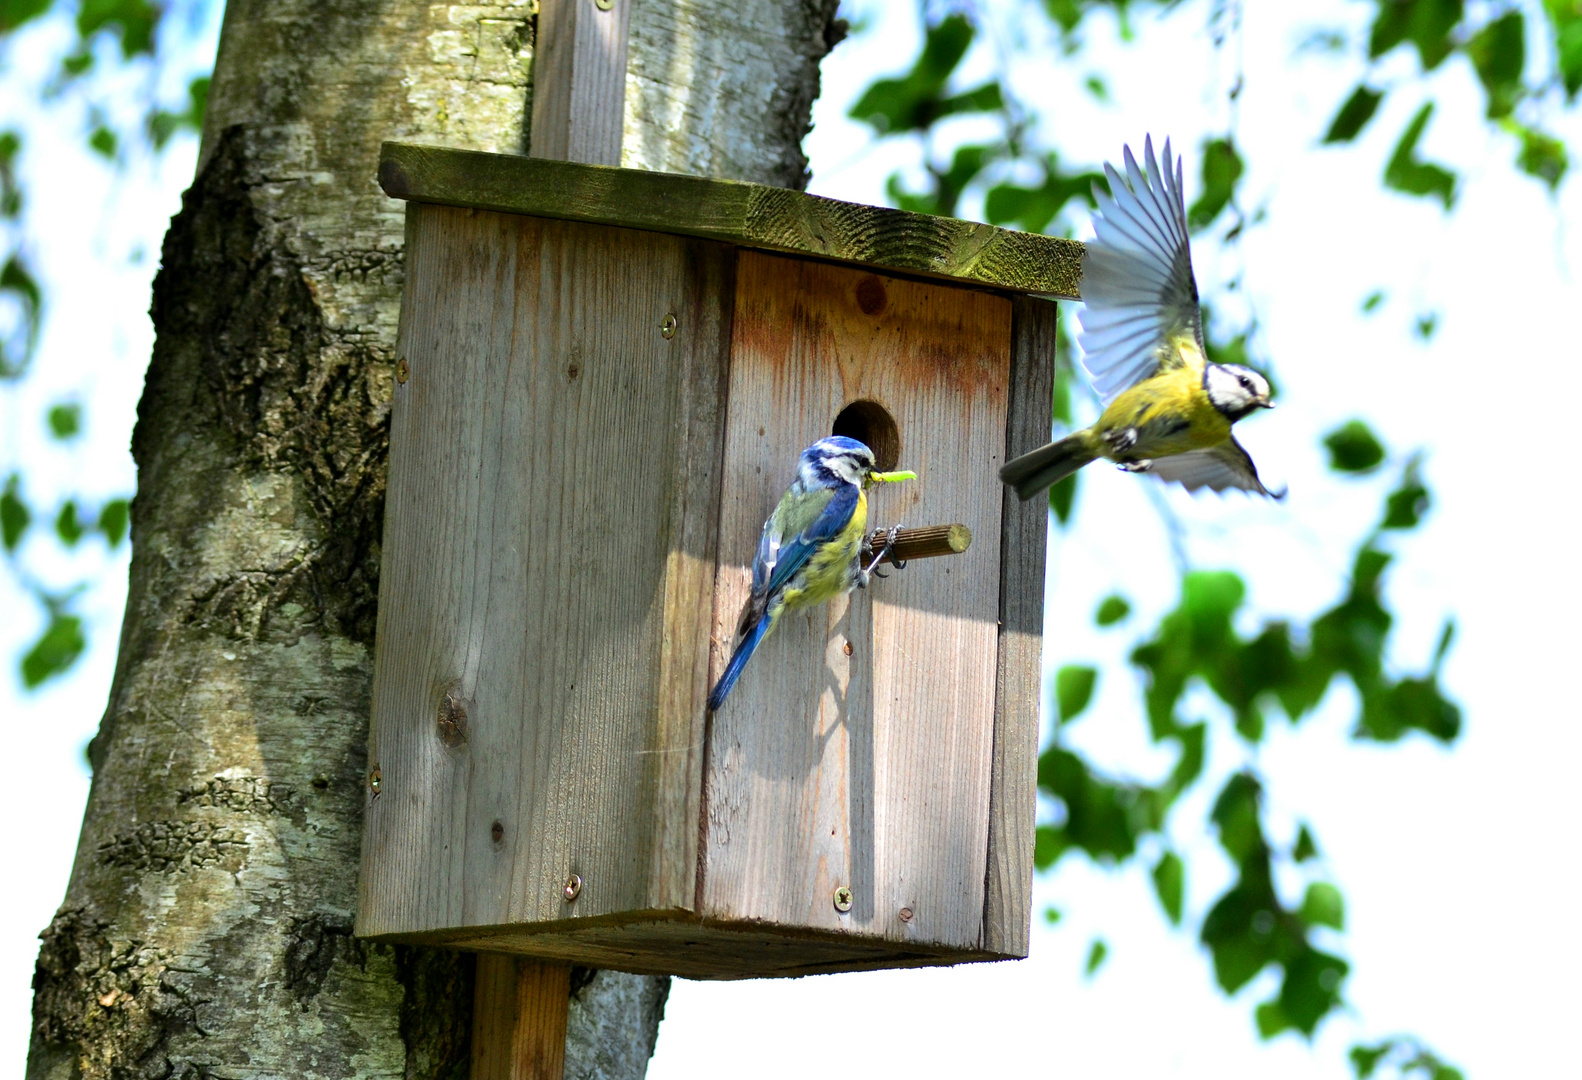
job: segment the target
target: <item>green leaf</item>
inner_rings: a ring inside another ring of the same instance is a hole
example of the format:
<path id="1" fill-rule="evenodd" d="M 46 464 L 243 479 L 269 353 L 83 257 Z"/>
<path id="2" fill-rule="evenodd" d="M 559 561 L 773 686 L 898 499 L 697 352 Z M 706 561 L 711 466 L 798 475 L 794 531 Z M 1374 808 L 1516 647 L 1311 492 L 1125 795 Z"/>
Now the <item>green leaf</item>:
<path id="1" fill-rule="evenodd" d="M 1344 904 L 1341 892 L 1334 885 L 1316 881 L 1308 886 L 1300 912 L 1301 918 L 1310 925 L 1319 925 L 1328 926 L 1338 930 L 1344 929 Z"/>
<path id="2" fill-rule="evenodd" d="M 1086 709 L 1091 700 L 1097 677 L 1097 670 L 1090 666 L 1065 665 L 1058 670 L 1055 677 L 1055 689 L 1058 713 L 1062 722 L 1070 722 Z"/>
<path id="3" fill-rule="evenodd" d="M 105 537 L 111 549 L 117 548 L 127 534 L 130 522 L 130 505 L 128 499 L 114 499 L 104 504 L 100 511 L 96 527 Z"/>
<path id="4" fill-rule="evenodd" d="M 1525 173 L 1543 181 L 1552 193 L 1556 190 L 1569 168 L 1568 150 L 1563 142 L 1536 129 L 1508 120 L 1504 126 L 1520 139 L 1520 147 L 1516 161 L 1517 167 Z"/>
<path id="5" fill-rule="evenodd" d="M 1383 182 L 1386 187 L 1410 195 L 1439 198 L 1447 211 L 1453 206 L 1456 196 L 1456 174 L 1440 165 L 1422 160 L 1417 155 L 1417 147 L 1433 113 L 1435 103 L 1429 102 L 1422 107 L 1405 129 L 1386 166 Z"/>
<path id="6" fill-rule="evenodd" d="M 1432 70 L 1448 56 L 1454 47 L 1453 32 L 1463 16 L 1463 0 L 1377 0 L 1379 10 L 1370 34 L 1369 58 L 1376 59 L 1402 43 L 1409 42 L 1417 48 L 1424 70 Z"/>
<path id="7" fill-rule="evenodd" d="M 1464 48 L 1485 89 L 1487 100 L 1486 115 L 1493 120 L 1509 115 L 1523 95 L 1522 77 L 1525 69 L 1525 22 L 1521 11 L 1513 8 L 1486 25 L 1468 41 Z"/>
<path id="8" fill-rule="evenodd" d="M 18 255 L 12 254 L 0 269 L 0 296 L 10 295 L 21 311 L 20 325 L 13 337 L 21 342 L 0 339 L 0 379 L 13 379 L 19 377 L 26 369 L 36 347 L 42 303 L 42 290 Z"/>
<path id="9" fill-rule="evenodd" d="M 1262 786 L 1252 773 L 1243 772 L 1231 775 L 1211 810 L 1211 821 L 1217 826 L 1221 845 L 1236 863 L 1241 863 L 1267 850 L 1259 817 L 1259 808 Z"/>
<path id="10" fill-rule="evenodd" d="M 1124 598 L 1117 594 L 1111 594 L 1101 602 L 1095 614 L 1095 623 L 1101 627 L 1107 627 L 1115 624 L 1127 618 L 1131 611 L 1131 606 Z"/>
<path id="11" fill-rule="evenodd" d="M 140 54 L 151 55 L 154 51 L 154 35 L 163 10 L 142 0 L 82 0 L 77 17 L 78 33 L 85 40 L 102 31 L 108 31 L 119 37 L 123 58 L 128 59 Z"/>
<path id="12" fill-rule="evenodd" d="M 16 131 L 0 131 L 0 218 L 15 219 L 20 215 L 23 201 L 22 191 L 16 176 L 15 162 L 21 147 L 21 137 Z"/>
<path id="13" fill-rule="evenodd" d="M 1308 826 L 1304 823 L 1299 828 L 1298 836 L 1291 853 L 1291 858 L 1297 862 L 1304 862 L 1317 857 L 1318 851 L 1315 839 Z"/>
<path id="14" fill-rule="evenodd" d="M 114 159 L 118 145 L 118 139 L 115 133 L 106 126 L 101 124 L 93 130 L 89 137 L 88 142 L 89 147 L 97 153 L 108 159 Z"/>
<path id="15" fill-rule="evenodd" d="M 1324 437 L 1323 442 L 1330 455 L 1329 467 L 1336 472 L 1359 474 L 1371 471 L 1384 461 L 1386 454 L 1385 448 L 1364 421 L 1353 419 L 1332 431 Z"/>
<path id="16" fill-rule="evenodd" d="M 1244 164 L 1233 144 L 1227 137 L 1207 141 L 1202 148 L 1202 190 L 1199 197 L 1188 210 L 1189 228 L 1200 229 L 1213 222 L 1234 197 L 1236 185 L 1244 171 Z"/>
<path id="17" fill-rule="evenodd" d="M 78 658 L 86 646 L 81 620 L 75 616 L 52 610 L 50 621 L 41 636 L 22 658 L 20 668 L 23 684 L 28 689 L 34 689 L 51 677 L 64 673 Z"/>
<path id="18" fill-rule="evenodd" d="M 156 108 L 149 114 L 146 123 L 150 139 L 156 149 L 162 149 L 173 135 L 184 128 L 201 133 L 211 79 L 206 76 L 192 80 L 188 88 L 188 101 L 185 109 L 179 113 Z"/>
<path id="19" fill-rule="evenodd" d="M 1078 483 L 1079 474 L 1074 473 L 1053 484 L 1049 490 L 1049 500 L 1051 509 L 1060 525 L 1064 526 L 1069 523 L 1072 514 Z"/>
<path id="20" fill-rule="evenodd" d="M 1042 916 L 1047 925 L 1056 925 L 1062 920 L 1062 914 L 1059 909 L 1051 905 L 1044 908 Z"/>
<path id="21" fill-rule="evenodd" d="M 1084 967 L 1084 974 L 1089 977 L 1095 974 L 1107 957 L 1108 949 L 1107 945 L 1102 938 L 1095 938 L 1091 944 Z"/>
<path id="22" fill-rule="evenodd" d="M 52 0 L 0 0 L 0 34 L 7 34 L 29 21 L 42 15 L 50 8 Z"/>
<path id="23" fill-rule="evenodd" d="M 48 411 L 46 417 L 48 426 L 53 437 L 63 441 L 71 439 L 81 432 L 81 405 L 71 402 L 55 404 Z"/>
<path id="24" fill-rule="evenodd" d="M 78 520 L 76 502 L 68 499 L 62 506 L 55 521 L 55 530 L 62 542 L 69 547 L 75 545 L 81 538 L 85 530 L 82 524 Z"/>
<path id="25" fill-rule="evenodd" d="M 1381 1061 L 1395 1049 L 1396 1044 L 1395 1040 L 1387 1040 L 1371 1048 L 1363 1044 L 1356 1044 L 1351 1047 L 1349 1056 L 1357 1080 L 1368 1080 L 1373 1075 Z"/>
<path id="26" fill-rule="evenodd" d="M 1407 530 L 1415 528 L 1431 506 L 1431 495 L 1419 478 L 1420 462 L 1415 456 L 1405 467 L 1398 487 L 1387 496 L 1384 516 L 1380 528 L 1388 530 Z"/>
<path id="27" fill-rule="evenodd" d="M 1381 290 L 1375 290 L 1368 295 L 1363 301 L 1361 305 L 1361 311 L 1365 314 L 1370 314 L 1377 310 L 1383 303 L 1386 298 L 1386 294 Z"/>
<path id="28" fill-rule="evenodd" d="M 1384 95 L 1382 91 L 1376 91 L 1364 84 L 1359 84 L 1337 113 L 1322 141 L 1327 144 L 1353 141 L 1375 114 Z"/>
<path id="29" fill-rule="evenodd" d="M 1437 330 L 1439 317 L 1436 312 L 1428 312 L 1418 316 L 1415 321 L 1414 331 L 1421 340 L 1430 341 Z"/>
<path id="30" fill-rule="evenodd" d="M 961 113 L 997 111 L 1005 107 L 999 83 L 988 83 L 957 95 L 946 95 L 946 87 L 975 37 L 975 29 L 965 15 L 953 13 L 927 29 L 923 49 L 911 71 L 899 78 L 882 79 L 871 84 L 849 111 L 849 117 L 867 123 L 883 136 L 925 130 L 943 117 Z"/>
<path id="31" fill-rule="evenodd" d="M 1582 86 L 1582 7 L 1573 0 L 1545 0 L 1544 9 L 1553 31 L 1557 63 L 1568 100 L 1572 100 Z"/>
<path id="32" fill-rule="evenodd" d="M 0 541 L 8 553 L 15 551 L 32 520 L 31 512 L 19 493 L 20 479 L 18 474 L 12 473 L 7 479 L 3 490 L 0 494 Z"/>
<path id="33" fill-rule="evenodd" d="M 1036 186 L 1026 187 L 1007 182 L 989 189 L 985 196 L 984 215 L 990 224 L 1015 226 L 1025 231 L 1043 233 L 1067 204 L 1074 200 L 1094 205 L 1093 185 L 1102 181 L 1102 174 L 1090 171 L 1063 173 L 1057 155 L 1051 152 L 1043 160 L 1044 179 Z"/>
<path id="34" fill-rule="evenodd" d="M 1182 916 L 1184 889 L 1184 863 L 1173 851 L 1166 850 L 1152 869 L 1152 876 L 1158 898 L 1171 923 L 1179 926 Z"/>
<path id="35" fill-rule="evenodd" d="M 1294 958 L 1284 962 L 1285 973 L 1277 1000 L 1281 1017 L 1286 1027 L 1293 1028 L 1308 1036 L 1312 1035 L 1323 1017 L 1340 1004 L 1340 987 L 1350 968 L 1344 960 L 1309 947 L 1303 947 Z"/>

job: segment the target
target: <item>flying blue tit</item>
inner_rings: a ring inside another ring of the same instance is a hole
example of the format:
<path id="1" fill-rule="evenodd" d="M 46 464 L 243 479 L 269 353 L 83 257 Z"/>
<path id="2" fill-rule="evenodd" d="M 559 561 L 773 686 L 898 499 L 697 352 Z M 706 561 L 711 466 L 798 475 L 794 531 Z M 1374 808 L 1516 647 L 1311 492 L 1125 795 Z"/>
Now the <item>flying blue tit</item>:
<path id="1" fill-rule="evenodd" d="M 842 436 L 830 436 L 813 443 L 800 456 L 797 475 L 764 526 L 753 564 L 751 591 L 737 631 L 738 642 L 729 663 L 707 700 L 709 712 L 719 709 L 738 680 L 749 659 L 787 611 L 820 604 L 866 583 L 869 569 L 859 565 L 859 553 L 867 522 L 866 486 L 874 482 L 892 482 L 916 478 L 912 472 L 878 472 L 873 451 L 859 441 Z"/>
<path id="2" fill-rule="evenodd" d="M 1206 357 L 1197 289 L 1192 269 L 1179 159 L 1172 160 L 1168 139 L 1163 150 L 1167 171 L 1161 172 L 1148 138 L 1140 169 L 1129 147 L 1124 148 L 1125 179 L 1106 163 L 1111 196 L 1096 189 L 1095 238 L 1085 246 L 1081 292 L 1085 308 L 1079 317 L 1083 364 L 1105 407 L 1094 425 L 1005 463 L 999 475 L 1024 501 L 1100 457 L 1112 461 L 1128 472 L 1148 473 L 1192 490 L 1237 488 L 1276 498 L 1260 481 L 1251 457 L 1232 435 L 1232 424 L 1258 409 L 1272 408 L 1268 380 L 1247 366 L 1211 363 Z"/>

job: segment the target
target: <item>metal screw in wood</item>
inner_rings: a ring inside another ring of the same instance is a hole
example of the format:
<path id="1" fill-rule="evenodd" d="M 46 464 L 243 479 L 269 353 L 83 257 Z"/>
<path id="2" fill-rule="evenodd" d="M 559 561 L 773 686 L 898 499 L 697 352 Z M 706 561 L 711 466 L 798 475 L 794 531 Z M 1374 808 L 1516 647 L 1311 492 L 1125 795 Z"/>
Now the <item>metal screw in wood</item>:
<path id="1" fill-rule="evenodd" d="M 404 385 L 408 380 L 409 376 L 409 366 L 407 360 L 403 359 L 398 361 L 395 371 L 397 382 Z"/>
<path id="2" fill-rule="evenodd" d="M 913 910 L 909 907 L 904 907 L 899 910 L 899 918 L 904 922 L 910 922 L 914 916 Z"/>
<path id="3" fill-rule="evenodd" d="M 596 8 L 602 11 L 609 11 L 613 9 L 614 4 L 614 0 L 594 0 Z"/>
<path id="4" fill-rule="evenodd" d="M 370 771 L 368 779 L 368 785 L 373 796 L 377 798 L 382 793 L 382 773 L 377 767 Z"/>
<path id="5" fill-rule="evenodd" d="M 835 889 L 833 902 L 836 910 L 842 913 L 849 912 L 853 904 L 852 892 L 849 887 L 841 886 Z"/>
<path id="6" fill-rule="evenodd" d="M 661 333 L 664 338 L 669 339 L 673 338 L 678 329 L 678 321 L 674 313 L 667 313 L 660 326 Z"/>
<path id="7" fill-rule="evenodd" d="M 580 876 L 576 874 L 572 874 L 568 878 L 564 886 L 563 891 L 564 898 L 567 903 L 575 901 L 580 894 L 583 882 Z"/>

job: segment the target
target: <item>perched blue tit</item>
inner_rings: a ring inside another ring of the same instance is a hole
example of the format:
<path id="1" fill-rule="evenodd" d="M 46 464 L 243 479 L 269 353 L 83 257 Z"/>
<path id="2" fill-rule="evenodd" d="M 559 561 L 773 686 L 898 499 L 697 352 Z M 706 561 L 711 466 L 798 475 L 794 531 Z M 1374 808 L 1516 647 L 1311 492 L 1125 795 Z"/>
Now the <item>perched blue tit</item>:
<path id="1" fill-rule="evenodd" d="M 814 443 L 800 455 L 797 475 L 764 526 L 753 564 L 751 591 L 737 631 L 738 642 L 727 667 L 708 697 L 708 711 L 719 710 L 753 654 L 787 611 L 817 605 L 865 584 L 870 569 L 860 566 L 859 555 L 867 524 L 866 487 L 871 483 L 915 479 L 912 472 L 878 472 L 873 451 L 859 441 L 842 436 L 829 436 Z"/>
<path id="2" fill-rule="evenodd" d="M 1100 457 L 1114 462 L 1126 471 L 1148 473 L 1192 490 L 1237 488 L 1280 499 L 1260 482 L 1252 459 L 1232 435 L 1232 424 L 1260 408 L 1272 408 L 1268 380 L 1246 366 L 1208 362 L 1189 245 L 1180 159 L 1173 159 L 1174 170 L 1161 172 L 1149 138 L 1145 145 L 1143 171 L 1127 146 L 1124 150 L 1125 179 L 1106 163 L 1111 196 L 1096 189 L 1095 238 L 1085 246 L 1079 340 L 1085 368 L 1105 408 L 1095 424 L 1006 463 L 999 475 L 1024 501 Z M 1168 139 L 1163 151 L 1167 168 L 1173 163 Z"/>

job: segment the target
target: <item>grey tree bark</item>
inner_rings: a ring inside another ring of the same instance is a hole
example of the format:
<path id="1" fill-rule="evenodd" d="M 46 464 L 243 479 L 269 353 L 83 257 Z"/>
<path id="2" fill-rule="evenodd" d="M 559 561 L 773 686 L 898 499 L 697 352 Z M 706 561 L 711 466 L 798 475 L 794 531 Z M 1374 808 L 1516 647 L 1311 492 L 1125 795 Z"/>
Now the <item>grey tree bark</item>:
<path id="1" fill-rule="evenodd" d="M 29 1078 L 465 1077 L 468 1063 L 473 963 L 462 953 L 365 945 L 352 936 L 392 368 L 402 270 L 402 207 L 374 184 L 379 141 L 390 137 L 512 153 L 526 146 L 535 23 L 531 0 L 436 4 L 407 0 L 231 0 L 226 12 L 197 175 L 166 238 L 151 313 L 158 333 L 132 446 L 139 472 L 129 596 L 114 687 L 91 753 L 95 775 L 66 899 L 41 939 Z M 623 154 L 625 164 L 801 186 L 807 177 L 800 145 L 818 85 L 818 63 L 838 38 L 834 0 L 634 0 Z M 651 1053 L 669 981 L 599 972 L 576 992 L 568 1041 L 567 1077 L 641 1077 Z"/>

